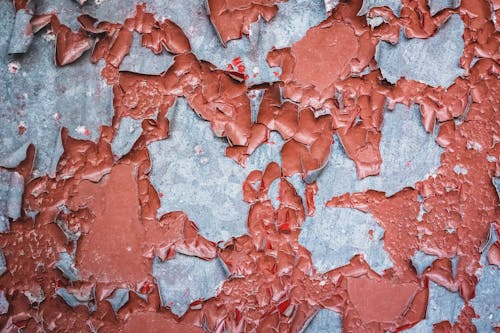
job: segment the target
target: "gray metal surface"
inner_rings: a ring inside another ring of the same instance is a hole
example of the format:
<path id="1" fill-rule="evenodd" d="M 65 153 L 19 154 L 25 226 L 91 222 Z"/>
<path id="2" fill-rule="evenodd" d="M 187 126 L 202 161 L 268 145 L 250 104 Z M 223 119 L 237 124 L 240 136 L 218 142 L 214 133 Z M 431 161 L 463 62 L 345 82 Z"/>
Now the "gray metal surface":
<path id="1" fill-rule="evenodd" d="M 299 243 L 311 252 L 313 263 L 320 273 L 324 273 L 335 268 L 348 264 L 350 259 L 357 254 L 362 254 L 372 269 L 380 273 L 387 268 L 392 267 L 392 262 L 383 247 L 383 238 L 384 230 L 376 222 L 370 214 L 366 214 L 353 209 L 343 208 L 327 208 L 320 205 L 314 217 L 308 217 L 304 223 L 299 238 Z M 373 232 L 373 239 L 370 239 L 369 231 Z"/>
<path id="2" fill-rule="evenodd" d="M 176 105 L 170 109 L 168 115 L 170 122 L 170 137 L 165 140 L 154 142 L 149 145 L 152 162 L 151 180 L 158 192 L 162 193 L 161 204 L 158 215 L 171 211 L 182 210 L 198 225 L 201 234 L 213 241 L 226 240 L 234 236 L 238 236 L 246 233 L 246 219 L 248 212 L 248 206 L 242 199 L 242 184 L 249 172 L 255 169 L 263 170 L 269 162 L 276 160 L 279 155 L 280 144 L 263 144 L 249 160 L 245 169 L 230 159 L 225 157 L 227 142 L 223 139 L 215 137 L 208 122 L 202 121 L 187 104 L 186 99 L 179 99 Z M 277 140 L 278 136 L 272 135 Z"/>
<path id="3" fill-rule="evenodd" d="M 10 229 L 10 224 L 9 219 L 16 219 L 20 217 L 22 198 L 24 190 L 24 180 L 22 176 L 16 172 L 12 172 L 0 169 L 0 233 L 8 232 Z"/>
<path id="4" fill-rule="evenodd" d="M 337 137 L 332 148 L 332 152 L 328 163 L 318 178 L 318 185 L 320 189 L 318 204 L 322 204 L 333 196 L 337 196 L 349 192 L 359 192 L 371 189 L 385 192 L 389 196 L 408 186 L 412 187 L 416 182 L 426 178 L 440 166 L 440 156 L 443 150 L 434 141 L 435 135 L 426 133 L 420 119 L 419 107 L 415 105 L 408 109 L 405 105 L 397 104 L 394 110 L 385 112 L 380 145 L 382 164 L 379 176 L 368 177 L 361 180 L 357 178 L 354 162 L 347 157 Z"/>
<path id="5" fill-rule="evenodd" d="M 392 83 L 396 83 L 402 76 L 408 79 L 420 81 L 435 87 L 442 86 L 446 88 L 450 86 L 456 78 L 465 72 L 459 65 L 459 60 L 463 52 L 464 44 L 462 37 L 464 26 L 462 21 L 459 15 L 452 15 L 449 19 L 439 30 L 435 35 L 427 39 L 409 39 L 402 33 L 399 41 L 395 46 L 385 41 L 378 44 L 375 58 L 382 72 L 383 77 Z"/>
<path id="6" fill-rule="evenodd" d="M 308 326 L 305 328 L 304 333 L 338 333 L 342 332 L 342 320 L 339 314 L 329 310 L 325 309 L 320 309 L 315 315 L 312 319 Z"/>
<path id="7" fill-rule="evenodd" d="M 114 292 L 112 296 L 106 299 L 111 305 L 113 310 L 115 314 L 128 302 L 129 298 L 129 290 L 125 288 L 119 288 L 114 291 Z"/>
<path id="8" fill-rule="evenodd" d="M 399 16 L 401 8 L 401 1 L 399 0 L 363 0 L 363 4 L 359 12 L 358 13 L 359 16 L 367 14 L 370 9 L 374 7 L 387 7 L 391 8 L 395 15 Z"/>
<path id="9" fill-rule="evenodd" d="M 453 324 L 457 319 L 464 305 L 463 299 L 459 296 L 458 292 L 451 292 L 433 282 L 429 282 L 429 300 L 427 308 L 426 318 L 410 329 L 403 331 L 409 333 L 423 333 L 432 332 L 433 325 L 442 321 L 448 320 Z"/>
<path id="10" fill-rule="evenodd" d="M 111 144 L 111 148 L 115 159 L 118 159 L 127 154 L 132 148 L 135 143 L 142 133 L 142 119 L 134 119 L 129 117 L 122 118 L 118 129 L 115 135 Z"/>
<path id="11" fill-rule="evenodd" d="M 227 274 L 218 258 L 208 261 L 196 257 L 188 256 L 177 253 L 174 258 L 163 262 L 156 258 L 153 263 L 153 270 L 152 274 L 155 279 L 159 289 L 162 306 L 168 306 L 175 315 L 182 316 L 188 309 L 190 304 L 194 301 L 208 299 L 216 295 L 217 291 L 227 277 Z"/>
<path id="12" fill-rule="evenodd" d="M 437 13 L 442 10 L 446 8 L 457 8 L 460 4 L 460 0 L 429 0 L 430 13 L 434 16 Z"/>

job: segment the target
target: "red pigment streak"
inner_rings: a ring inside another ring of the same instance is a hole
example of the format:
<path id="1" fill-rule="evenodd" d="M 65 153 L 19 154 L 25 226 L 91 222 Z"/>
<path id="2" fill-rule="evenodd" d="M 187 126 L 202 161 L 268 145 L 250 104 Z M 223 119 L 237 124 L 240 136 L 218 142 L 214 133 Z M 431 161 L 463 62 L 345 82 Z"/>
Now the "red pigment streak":
<path id="1" fill-rule="evenodd" d="M 14 169 L 25 178 L 22 217 L 11 223 L 11 231 L 0 238 L 9 271 L 0 278 L 9 304 L 9 313 L 0 317 L 0 325 L 8 332 L 24 327 L 27 332 L 43 329 L 79 331 L 130 332 L 144 331 L 221 332 L 300 332 L 318 309 L 325 308 L 341 314 L 345 332 L 380 332 L 404 330 L 424 319 L 429 295 L 429 280 L 458 293 L 466 302 L 455 324 L 444 321 L 433 326 L 436 332 L 458 331 L 475 332 L 472 320 L 476 315 L 470 301 L 474 297 L 482 246 L 488 237 L 491 222 L 499 219 L 498 198 L 490 178 L 500 176 L 500 126 L 497 114 L 500 101 L 499 37 L 491 18 L 490 3 L 477 0 L 465 1 L 456 9 L 446 9 L 431 17 L 426 1 L 403 1 L 399 19 L 387 7 L 371 9 L 369 16 L 383 16 L 385 23 L 372 30 L 364 17 L 357 17 L 361 0 L 340 3 L 326 19 L 290 47 L 269 52 L 268 63 L 281 68 L 280 81 L 248 88 L 241 80 L 246 69 L 238 56 L 225 71 L 192 55 L 189 41 L 177 24 L 169 20 L 157 21 L 144 5 L 137 6 L 136 13 L 120 23 L 100 22 L 86 14 L 77 18 L 82 28 L 76 33 L 60 23 L 55 15 L 40 16 L 31 24 L 37 28 L 50 22 L 56 36 L 56 65 L 65 66 L 80 58 L 96 39 L 89 61 L 105 60 L 102 77 L 113 87 L 114 116 L 111 126 L 103 126 L 97 143 L 70 138 L 66 129 L 62 131 L 63 152 L 54 177 L 32 177 L 35 146 L 29 145 L 26 160 Z M 382 161 L 379 150 L 385 103 L 392 109 L 396 103 L 420 105 L 423 125 L 429 133 L 439 126 L 436 142 L 445 149 L 437 174 L 389 196 L 375 190 L 332 197 L 327 206 L 348 207 L 371 213 L 385 230 L 384 246 L 395 266 L 378 275 L 359 254 L 347 264 L 320 275 L 313 266 L 310 253 L 297 242 L 304 219 L 315 212 L 316 183 L 307 184 L 305 204 L 286 177 L 298 173 L 305 178 L 326 165 L 336 132 L 348 156 L 354 160 L 359 178 L 378 174 Z M 216 136 L 228 138 L 227 156 L 244 165 L 248 157 L 276 130 L 286 142 L 281 150 L 282 166 L 272 162 L 263 170 L 253 170 L 242 184 L 243 199 L 249 206 L 247 221 L 248 233 L 217 245 L 201 236 L 195 223 L 184 212 L 173 212 L 157 217 L 161 194 L 157 193 L 149 179 L 151 164 L 147 143 L 168 138 L 167 111 L 182 96 L 202 119 L 209 122 Z M 465 24 L 465 49 L 460 63 L 467 73 L 446 90 L 402 78 L 396 85 L 386 84 L 374 62 L 375 47 L 382 40 L 396 42 L 402 27 L 410 38 L 427 38 L 433 35 L 452 13 L 460 14 Z M 196 301 L 181 319 L 161 307 L 157 286 L 150 274 L 153 256 L 171 260 L 176 251 L 209 260 L 219 256 L 231 274 L 213 299 Z M 211 19 L 223 42 L 248 34 L 249 25 L 260 16 L 269 21 L 277 12 L 276 1 L 208 1 Z M 174 64 L 159 76 L 119 71 L 121 62 L 129 52 L 134 31 L 142 36 L 142 45 L 155 53 L 165 51 L 175 55 Z M 111 142 L 123 117 L 142 119 L 142 134 L 130 152 L 116 162 L 111 153 Z M 61 251 L 71 253 L 74 247 L 59 226 L 81 233 L 74 260 L 82 281 L 70 282 L 54 265 Z M 84 297 L 95 288 L 96 311 L 90 314 L 84 305 L 71 309 L 54 291 L 63 287 Z M 116 315 L 106 300 L 116 288 L 130 288 L 130 300 Z M 419 277 L 410 261 L 416 250 L 439 257 Z M 257 88 L 264 92 L 256 122 L 252 123 L 248 92 Z M 279 180 L 279 207 L 275 209 L 268 196 L 272 181 Z M 488 263 L 499 266 L 499 241 L 487 251 Z M 33 307 L 23 293 L 44 294 L 44 301 Z M 316 118 L 314 111 L 327 108 L 331 113 Z M 482 150 L 466 148 L 469 141 L 480 143 Z M 468 173 L 457 175 L 453 168 L 459 163 Z M 451 258 L 458 256 L 457 273 L 454 277 Z M 421 204 L 425 209 L 421 223 L 417 219 Z M 368 75 L 359 76 L 368 65 L 372 70 Z M 474 57 L 481 58 L 473 67 L 469 66 Z M 463 118 L 463 124 L 455 125 L 454 118 Z M 33 219 L 26 214 L 30 211 L 39 212 Z M 342 102 L 335 98 L 337 90 L 342 96 Z M 493 8 L 498 19 L 499 6 Z"/>
<path id="2" fill-rule="evenodd" d="M 24 124 L 20 124 L 18 127 L 18 135 L 22 135 L 24 134 L 26 130 L 26 126 Z"/>

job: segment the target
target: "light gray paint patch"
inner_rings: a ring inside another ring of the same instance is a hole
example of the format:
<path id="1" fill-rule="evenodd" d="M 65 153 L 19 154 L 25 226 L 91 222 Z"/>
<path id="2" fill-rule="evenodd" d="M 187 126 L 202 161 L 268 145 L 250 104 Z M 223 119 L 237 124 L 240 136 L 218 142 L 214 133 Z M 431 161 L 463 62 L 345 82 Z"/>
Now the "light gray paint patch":
<path id="1" fill-rule="evenodd" d="M 62 298 L 66 303 L 68 305 L 73 308 L 80 306 L 86 306 L 90 312 L 94 312 L 96 310 L 95 297 L 95 287 L 93 287 L 89 290 L 87 290 L 82 293 L 78 293 L 77 297 L 72 291 L 65 288 L 58 288 L 55 293 Z"/>
<path id="2" fill-rule="evenodd" d="M 309 324 L 303 332 L 306 333 L 342 333 L 342 320 L 341 316 L 337 313 L 333 311 L 325 309 L 321 309 L 316 313 Z"/>
<path id="3" fill-rule="evenodd" d="M 61 252 L 60 255 L 59 259 L 55 266 L 56 268 L 60 270 L 67 279 L 73 282 L 79 280 L 79 276 L 77 268 L 75 267 L 74 260 L 74 256 L 66 252 Z"/>
<path id="4" fill-rule="evenodd" d="M 348 264 L 350 259 L 357 254 L 362 254 L 372 269 L 380 273 L 385 269 L 391 267 L 392 263 L 388 255 L 383 248 L 383 239 L 384 229 L 378 225 L 371 214 L 366 214 L 354 209 L 344 208 L 327 208 L 320 204 L 314 217 L 308 217 L 303 224 L 301 233 L 299 237 L 299 243 L 311 252 L 313 263 L 320 273 L 324 273 L 338 267 Z M 370 239 L 369 231 L 373 230 L 373 239 Z"/>
<path id="5" fill-rule="evenodd" d="M 9 303 L 6 298 L 5 292 L 4 290 L 0 290 L 0 315 L 3 315 L 7 313 L 9 309 Z"/>
<path id="6" fill-rule="evenodd" d="M 115 314 L 129 301 L 129 290 L 124 288 L 119 288 L 114 291 L 113 296 L 106 299 L 111 305 Z"/>
<path id="7" fill-rule="evenodd" d="M 419 276 L 421 275 L 424 270 L 432 264 L 434 260 L 438 258 L 437 256 L 429 255 L 421 251 L 416 251 L 413 256 L 412 259 L 412 263 L 416 270 Z"/>
<path id="8" fill-rule="evenodd" d="M 492 244 L 497 241 L 498 238 L 496 234 L 494 225 L 491 223 L 489 240 L 482 253 L 481 260 L 482 267 L 476 274 L 479 280 L 475 291 L 476 297 L 471 302 L 475 312 L 481 317 L 473 319 L 473 321 L 479 332 L 494 332 L 494 326 L 500 326 L 500 312 L 498 306 L 500 306 L 500 294 L 497 287 L 500 285 L 500 269 L 494 265 L 490 265 L 487 259 L 487 254 Z"/>
<path id="9" fill-rule="evenodd" d="M 429 0 L 430 13 L 433 16 L 437 13 L 443 9 L 448 8 L 457 8 L 460 4 L 460 0 Z"/>
<path id="10" fill-rule="evenodd" d="M 500 200 L 500 177 L 493 177 L 492 180 L 492 182 L 496 190 L 497 194 Z"/>
<path id="11" fill-rule="evenodd" d="M 4 249 L 0 249 L 0 276 L 2 276 L 6 271 L 7 273 L 7 265 L 5 257 L 3 250 Z"/>
<path id="12" fill-rule="evenodd" d="M 33 34 L 29 33 L 25 33 L 30 26 L 30 21 L 32 17 L 32 11 L 24 9 L 21 9 L 16 12 L 14 26 L 11 35 L 8 51 L 10 54 L 21 53 L 25 53 L 28 49 L 31 42 L 33 38 Z"/>
<path id="13" fill-rule="evenodd" d="M 383 77 L 394 84 L 402 77 L 412 80 L 420 81 L 435 87 L 440 86 L 447 88 L 453 83 L 456 78 L 465 72 L 459 65 L 459 60 L 463 52 L 464 44 L 462 37 L 464 30 L 464 25 L 459 15 L 454 14 L 448 20 L 435 35 L 427 39 L 409 39 L 402 33 L 399 42 L 395 45 L 385 42 L 380 42 L 377 47 L 375 58 L 382 72 Z"/>
<path id="14" fill-rule="evenodd" d="M 182 210 L 197 224 L 202 235 L 214 241 L 223 240 L 246 233 L 246 223 L 248 212 L 248 206 L 242 199 L 242 184 L 249 172 L 255 169 L 262 170 L 279 155 L 280 141 L 276 144 L 265 144 L 257 149 L 255 156 L 251 157 L 246 168 L 240 166 L 230 158 L 225 157 L 225 150 L 228 145 L 225 139 L 216 137 L 211 130 L 209 122 L 202 120 L 188 105 L 185 99 L 180 98 L 175 106 L 169 110 L 168 116 L 170 121 L 170 135 L 168 139 L 151 143 L 148 147 L 152 161 L 151 181 L 159 193 L 162 193 L 161 205 L 158 216 L 171 211 Z"/>
<path id="15" fill-rule="evenodd" d="M 391 8 L 395 15 L 399 16 L 400 15 L 401 5 L 401 1 L 399 0 L 363 0 L 363 3 L 361 8 L 358 13 L 358 16 L 366 15 L 371 8 L 378 7 L 387 7 Z"/>
<path id="16" fill-rule="evenodd" d="M 24 189 L 24 178 L 16 172 L 11 172 L 0 168 L 0 233 L 7 232 L 10 230 L 10 225 L 9 218 L 14 220 L 20 217 L 21 213 L 21 206 Z"/>
<path id="17" fill-rule="evenodd" d="M 339 141 L 336 137 L 328 163 L 317 180 L 318 186 L 324 197 L 318 199 L 318 206 L 333 197 L 349 192 L 362 192 L 369 189 L 385 192 L 387 196 L 393 195 L 405 187 L 412 187 L 418 181 L 426 178 L 440 166 L 440 155 L 444 150 L 435 143 L 435 134 L 427 134 L 420 120 L 419 105 L 414 105 L 408 109 L 405 105 L 397 104 L 394 110 L 385 112 L 380 145 L 380 149 L 382 160 L 380 175 L 365 178 L 360 181 L 357 177 L 354 162 L 348 158 Z"/>
<path id="18" fill-rule="evenodd" d="M 190 304 L 194 301 L 213 297 L 217 294 L 217 290 L 222 284 L 227 277 L 227 274 L 218 258 L 208 261 L 196 257 L 188 256 L 177 253 L 173 259 L 162 262 L 156 257 L 154 260 L 152 273 L 158 285 L 162 306 L 168 306 L 175 315 L 182 316 L 188 309 Z"/>
<path id="19" fill-rule="evenodd" d="M 446 320 L 450 321 L 452 324 L 456 321 L 464 305 L 463 299 L 459 296 L 458 292 L 453 293 L 431 281 L 429 284 L 429 300 L 427 309 L 426 318 L 410 329 L 403 331 L 409 333 L 427 333 L 433 331 L 433 324 Z"/>
<path id="20" fill-rule="evenodd" d="M 500 312 L 498 306 L 500 306 L 500 294 L 499 290 L 500 280 L 500 269 L 493 265 L 486 265 L 481 269 L 479 282 L 476 287 L 476 297 L 471 302 L 475 312 L 481 317 L 473 319 L 473 321 L 479 332 L 494 332 L 494 327 L 500 326 Z"/>
<path id="21" fill-rule="evenodd" d="M 120 124 L 118 130 L 115 135 L 111 144 L 112 152 L 116 160 L 120 158 L 128 153 L 142 133 L 142 123 L 143 119 L 134 119 L 130 117 L 125 117 L 121 119 Z"/>
<path id="22" fill-rule="evenodd" d="M 142 47 L 142 38 L 140 34 L 134 31 L 132 43 L 129 53 L 123 60 L 120 66 L 120 71 L 127 71 L 151 75 L 158 75 L 166 71 L 174 62 L 174 56 L 165 51 L 157 55 L 153 53 L 149 48 Z"/>

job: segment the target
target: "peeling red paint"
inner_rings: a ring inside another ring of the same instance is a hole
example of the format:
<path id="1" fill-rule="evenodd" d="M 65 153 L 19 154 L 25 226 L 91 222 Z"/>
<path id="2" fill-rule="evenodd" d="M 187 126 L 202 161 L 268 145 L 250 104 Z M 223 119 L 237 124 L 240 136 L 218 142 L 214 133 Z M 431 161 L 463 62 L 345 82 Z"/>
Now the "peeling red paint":
<path id="1" fill-rule="evenodd" d="M 435 332 L 475 331 L 472 320 L 476 315 L 469 301 L 474 297 L 482 245 L 493 221 L 499 221 L 498 199 L 490 178 L 500 176 L 499 127 L 499 38 L 492 21 L 489 4 L 478 0 L 466 1 L 456 9 L 447 9 L 432 18 L 425 1 L 404 1 L 399 19 L 387 8 L 373 8 L 368 15 L 384 17 L 385 24 L 371 30 L 364 17 L 357 17 L 361 1 L 342 2 L 330 16 L 289 48 L 270 51 L 268 63 L 281 68 L 280 82 L 261 85 L 264 94 L 256 122 L 252 124 L 247 84 L 237 79 L 247 70 L 239 56 L 224 71 L 196 58 L 182 29 L 169 19 L 159 23 L 143 4 L 122 24 L 97 21 L 86 14 L 78 18 L 83 30 L 74 33 L 53 15 L 49 19 L 56 36 L 56 65 L 65 66 L 80 58 L 96 39 L 90 61 L 106 60 L 102 78 L 113 86 L 115 115 L 111 126 L 103 126 L 98 143 L 70 138 L 65 129 L 62 134 L 64 152 L 58 164 L 55 177 L 31 178 L 35 149 L 30 145 L 26 160 L 16 168 L 26 181 L 22 217 L 11 226 L 11 232 L 0 237 L 9 270 L 0 280 L 10 304 L 9 312 L 0 321 L 7 331 L 22 328 L 32 332 L 40 328 L 40 311 L 47 329 L 82 331 L 93 328 L 108 331 L 168 330 L 188 332 L 209 331 L 300 331 L 317 309 L 326 308 L 342 314 L 344 331 L 361 332 L 399 331 L 413 326 L 425 317 L 430 280 L 460 294 L 466 303 L 456 323 L 442 322 L 434 326 Z M 373 271 L 360 255 L 353 257 L 349 264 L 320 275 L 314 268 L 310 253 L 297 242 L 303 221 L 315 212 L 316 183 L 306 184 L 306 205 L 286 177 L 298 173 L 304 177 L 326 166 L 336 132 L 348 156 L 355 162 L 359 179 L 379 173 L 382 161 L 379 149 L 385 102 L 392 108 L 397 103 L 420 103 L 423 125 L 429 133 L 439 124 L 438 144 L 445 148 L 437 174 L 389 197 L 378 191 L 347 194 L 330 199 L 328 206 L 355 208 L 372 214 L 385 231 L 384 243 L 395 266 L 380 275 Z M 225 154 L 242 165 L 258 146 L 268 141 L 270 131 L 277 131 L 286 141 L 281 151 L 282 165 L 270 163 L 265 170 L 251 171 L 242 186 L 243 197 L 249 206 L 247 234 L 218 245 L 202 237 L 194 221 L 181 211 L 156 216 L 162 194 L 155 191 L 149 179 L 151 165 L 147 143 L 168 138 L 169 122 L 165 116 L 177 97 L 184 97 L 197 114 L 210 123 L 215 134 L 231 142 Z M 396 42 L 402 26 L 410 38 L 430 38 L 453 12 L 463 16 L 465 49 L 461 62 L 467 73 L 447 90 L 404 79 L 388 86 L 374 62 L 375 46 L 381 40 Z M 220 257 L 232 275 L 213 299 L 193 302 L 190 311 L 179 320 L 161 307 L 158 291 L 150 274 L 153 256 L 171 260 L 175 251 L 208 259 Z M 249 25 L 261 15 L 268 21 L 277 13 L 276 1 L 208 1 L 211 18 L 224 43 L 248 33 Z M 134 31 L 142 35 L 142 45 L 157 54 L 165 50 L 175 55 L 174 64 L 159 76 L 119 71 L 122 60 L 129 52 Z M 142 119 L 142 134 L 128 155 L 115 162 L 110 145 L 122 117 Z M 82 281 L 72 283 L 53 267 L 61 252 L 71 252 L 73 247 L 55 222 L 60 218 L 72 232 L 81 231 L 75 263 Z M 71 310 L 54 292 L 65 287 L 77 293 L 87 293 L 95 286 L 97 310 L 90 315 L 83 305 Z M 410 261 L 416 249 L 440 257 L 419 277 Z M 129 301 L 116 316 L 106 298 L 122 286 L 132 291 Z M 31 306 L 23 292 L 41 290 L 46 297 L 37 309 Z M 279 207 L 275 210 L 267 194 L 273 180 L 279 180 Z M 488 263 L 499 266 L 500 248 L 498 240 L 488 251 Z M 478 151 L 467 148 L 468 139 L 479 143 L 484 149 Z M 458 162 L 469 172 L 458 175 L 453 169 Z M 316 118 L 314 111 L 327 108 L 331 113 Z M 458 256 L 457 273 L 453 275 L 451 258 Z M 425 209 L 421 223 L 417 219 L 421 204 Z M 373 71 L 360 77 L 360 73 L 368 65 Z M 465 120 L 459 127 L 453 120 L 460 116 Z M 482 58 L 471 68 L 470 64 L 474 56 Z M 26 212 L 38 212 L 33 222 Z M 496 162 L 489 162 L 486 156 L 496 156 Z M 15 1 L 17 10 L 26 4 Z M 157 120 L 149 119 L 158 111 Z"/>

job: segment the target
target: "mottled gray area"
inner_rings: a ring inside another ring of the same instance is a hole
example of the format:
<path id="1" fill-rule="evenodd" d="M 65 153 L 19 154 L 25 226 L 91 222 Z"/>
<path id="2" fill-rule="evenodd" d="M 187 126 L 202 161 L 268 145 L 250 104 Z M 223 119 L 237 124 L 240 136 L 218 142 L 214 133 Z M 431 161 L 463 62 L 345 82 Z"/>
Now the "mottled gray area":
<path id="1" fill-rule="evenodd" d="M 66 252 L 61 252 L 60 257 L 58 261 L 55 266 L 56 268 L 60 270 L 67 279 L 71 281 L 77 281 L 79 280 L 79 276 L 78 271 L 74 264 L 74 256 Z"/>
<path id="2" fill-rule="evenodd" d="M 0 233 L 7 232 L 10 230 L 9 218 L 14 219 L 20 218 L 22 198 L 24 190 L 24 180 L 22 176 L 16 172 L 11 172 L 0 168 Z"/>
<path id="3" fill-rule="evenodd" d="M 494 332 L 493 328 L 496 326 L 500 326 L 500 312 L 498 306 L 500 306 L 500 295 L 499 291 L 500 279 L 500 269 L 493 265 L 486 265 L 481 269 L 479 282 L 476 287 L 476 297 L 471 302 L 475 312 L 481 317 L 473 319 L 473 323 L 477 326 L 478 332 Z"/>
<path id="4" fill-rule="evenodd" d="M 492 180 L 492 182 L 495 187 L 497 194 L 500 200 L 500 177 L 493 177 Z"/>
<path id="5" fill-rule="evenodd" d="M 135 143 L 142 133 L 142 119 L 134 119 L 130 117 L 125 117 L 121 119 L 121 121 L 118 130 L 113 139 L 111 146 L 113 154 L 116 160 L 127 154 L 131 149 Z"/>
<path id="6" fill-rule="evenodd" d="M 196 257 L 188 256 L 177 253 L 173 259 L 162 262 L 157 258 L 154 260 L 152 273 L 158 286 L 160 294 L 161 304 L 170 308 L 172 312 L 178 316 L 182 316 L 188 309 L 190 304 L 194 301 L 202 299 L 207 299 L 215 296 L 218 289 L 227 277 L 227 274 L 218 258 L 208 261 Z"/>
<path id="7" fill-rule="evenodd" d="M 460 4 L 460 0 L 429 0 L 429 4 L 431 15 L 435 16 L 434 15 L 443 9 L 448 8 L 457 8 Z"/>
<path id="8" fill-rule="evenodd" d="M 8 53 L 12 54 L 19 53 L 25 53 L 28 49 L 33 37 L 33 33 L 27 33 L 31 29 L 30 25 L 30 21 L 32 17 L 32 13 L 25 9 L 21 9 L 15 13 L 15 21 L 11 35 L 8 51 Z"/>
<path id="9" fill-rule="evenodd" d="M 379 175 L 358 180 L 354 162 L 347 157 L 336 136 L 329 161 L 319 177 L 318 182 L 319 188 L 324 190 L 325 196 L 317 201 L 319 205 L 333 196 L 340 195 L 349 192 L 361 192 L 372 189 L 385 192 L 388 197 L 406 187 L 411 187 L 418 181 L 426 178 L 440 166 L 440 156 L 443 150 L 434 141 L 435 135 L 426 133 L 420 119 L 419 106 L 413 105 L 409 110 L 405 105 L 397 104 L 394 110 L 385 112 L 380 145 L 380 150 L 383 161 Z"/>
<path id="10" fill-rule="evenodd" d="M 129 55 L 125 57 L 120 67 L 120 70 L 134 72 L 151 75 L 158 75 L 165 71 L 173 64 L 174 56 L 165 51 L 157 55 L 153 53 L 150 49 L 142 47 L 141 41 L 142 39 L 141 35 L 134 31 L 133 39 Z"/>
<path id="11" fill-rule="evenodd" d="M 399 0 L 363 0 L 363 4 L 361 8 L 358 13 L 358 16 L 365 15 L 366 15 L 371 8 L 376 7 L 387 7 L 391 8 L 395 15 L 399 16 L 400 15 L 401 5 L 401 1 Z"/>
<path id="12" fill-rule="evenodd" d="M 6 271 L 7 273 L 7 265 L 5 257 L 3 250 L 4 249 L 0 249 L 0 276 L 2 276 Z"/>
<path id="13" fill-rule="evenodd" d="M 326 10 L 328 12 L 335 8 L 338 5 L 339 1 L 340 0 L 324 0 L 325 11 Z"/>
<path id="14" fill-rule="evenodd" d="M 0 102 L 4 111 L 0 113 L 0 166 L 16 164 L 22 160 L 28 142 L 35 143 L 37 151 L 34 175 L 53 174 L 62 150 L 60 148 L 60 127 L 67 127 L 71 136 L 78 138 L 96 140 L 99 136 L 99 126 L 110 123 L 112 115 L 112 98 L 111 89 L 100 77 L 100 66 L 91 64 L 88 59 L 88 53 L 71 65 L 57 68 L 54 62 L 54 42 L 52 36 L 42 29 L 35 37 L 26 54 L 8 55 L 9 34 L 0 34 L 0 78 Z M 4 1 L 0 3 L 0 31 L 11 31 L 15 16 L 12 3 Z M 23 135 L 18 133 L 20 125 L 26 128 Z M 12 66 L 17 67 L 17 72 L 12 72 Z M 85 135 L 85 129 L 89 130 L 89 136 Z"/>
<path id="15" fill-rule="evenodd" d="M 409 333 L 427 333 L 433 331 L 433 325 L 442 321 L 447 320 L 453 323 L 456 321 L 464 305 L 463 299 L 459 296 L 458 292 L 451 292 L 431 281 L 429 284 L 429 300 L 427 309 L 426 318 L 410 329 L 403 331 Z"/>
<path id="16" fill-rule="evenodd" d="M 304 333 L 338 333 L 342 332 L 342 320 L 341 316 L 337 313 L 330 310 L 325 309 L 321 309 L 315 314 L 309 325 L 305 328 Z"/>
<path id="17" fill-rule="evenodd" d="M 111 305 L 115 314 L 128 302 L 129 298 L 129 290 L 124 288 L 119 288 L 114 291 L 113 296 L 106 299 Z"/>
<path id="18" fill-rule="evenodd" d="M 299 243 L 311 252 L 313 263 L 320 273 L 324 273 L 333 269 L 347 264 L 352 257 L 357 254 L 363 254 L 370 267 L 380 273 L 385 269 L 391 267 L 392 263 L 389 257 L 383 248 L 383 240 L 384 230 L 376 222 L 371 214 L 366 214 L 357 210 L 346 208 L 327 208 L 320 204 L 314 217 L 308 217 L 304 223 L 299 238 Z M 370 239 L 369 230 L 373 230 L 373 239 Z"/>
<path id="19" fill-rule="evenodd" d="M 500 294 L 497 287 L 500 285 L 500 269 L 494 265 L 490 265 L 487 259 L 487 254 L 491 246 L 498 238 L 496 234 L 494 225 L 490 224 L 490 232 L 489 241 L 482 253 L 481 260 L 482 267 L 477 274 L 476 274 L 479 280 L 475 291 L 476 297 L 471 301 L 476 313 L 481 317 L 473 319 L 473 323 L 477 326 L 478 332 L 489 332 L 494 333 L 494 326 L 500 326 L 500 312 L 498 306 L 500 306 Z"/>
<path id="20" fill-rule="evenodd" d="M 9 307 L 9 303 L 6 298 L 5 292 L 2 290 L 0 290 L 0 315 L 6 314 L 8 311 Z"/>
<path id="21" fill-rule="evenodd" d="M 225 150 L 228 145 L 225 139 L 215 137 L 210 127 L 210 123 L 203 120 L 189 107 L 185 99 L 180 98 L 168 113 L 170 124 L 170 137 L 165 140 L 154 142 L 148 146 L 152 160 L 151 180 L 158 192 L 162 193 L 161 204 L 158 215 L 171 211 L 182 210 L 198 225 L 201 234 L 214 241 L 225 240 L 246 233 L 246 220 L 248 212 L 248 205 L 242 200 L 242 184 L 251 170 L 258 169 L 262 170 L 274 159 L 279 156 L 280 144 L 266 144 L 260 147 L 249 160 L 246 168 L 241 167 L 231 159 L 225 157 Z"/>
<path id="22" fill-rule="evenodd" d="M 412 263 L 416 270 L 419 276 L 421 275 L 424 270 L 432 264 L 434 260 L 438 258 L 437 256 L 429 255 L 421 251 L 416 251 L 413 256 L 412 259 Z"/>
<path id="23" fill-rule="evenodd" d="M 435 35 L 427 39 L 409 39 L 402 33 L 399 42 L 395 45 L 385 42 L 380 42 L 377 47 L 375 58 L 382 72 L 383 77 L 394 84 L 402 77 L 412 80 L 420 81 L 435 87 L 442 86 L 446 88 L 450 86 L 458 76 L 462 75 L 464 71 L 459 64 L 459 59 L 463 52 L 464 44 L 462 37 L 464 29 L 464 25 L 459 15 L 452 15 L 449 19 L 440 29 Z"/>
<path id="24" fill-rule="evenodd" d="M 80 293 L 80 292 L 76 295 L 72 292 L 65 288 L 58 288 L 55 293 L 62 298 L 68 305 L 74 308 L 82 305 L 88 307 L 90 313 L 96 310 L 96 306 L 94 302 L 95 298 L 95 289 L 93 288 L 87 292 Z"/>

